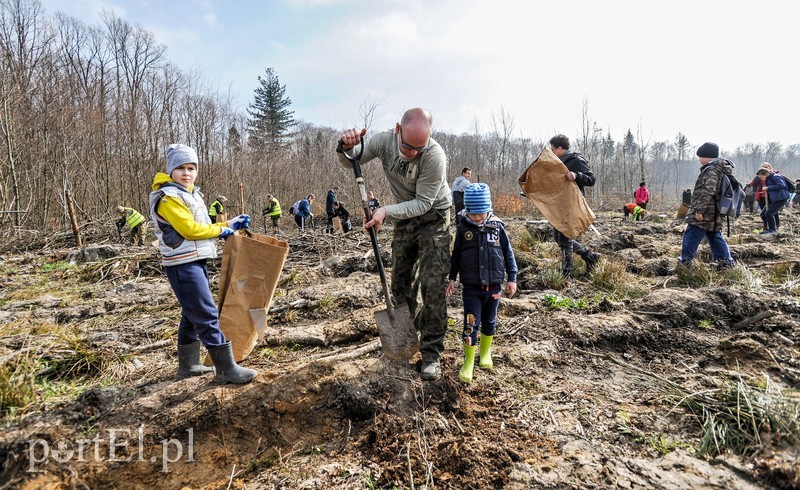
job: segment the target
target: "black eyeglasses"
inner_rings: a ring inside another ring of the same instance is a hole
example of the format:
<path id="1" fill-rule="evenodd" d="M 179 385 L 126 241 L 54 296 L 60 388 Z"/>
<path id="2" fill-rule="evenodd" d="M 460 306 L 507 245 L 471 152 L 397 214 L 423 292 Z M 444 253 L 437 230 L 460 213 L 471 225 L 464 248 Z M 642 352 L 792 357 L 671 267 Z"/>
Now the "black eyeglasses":
<path id="1" fill-rule="evenodd" d="M 420 153 L 424 152 L 430 149 L 430 146 L 415 147 L 406 143 L 403 139 L 402 132 L 402 126 L 399 131 L 401 146 L 404 150 L 410 151 L 413 150 Z"/>

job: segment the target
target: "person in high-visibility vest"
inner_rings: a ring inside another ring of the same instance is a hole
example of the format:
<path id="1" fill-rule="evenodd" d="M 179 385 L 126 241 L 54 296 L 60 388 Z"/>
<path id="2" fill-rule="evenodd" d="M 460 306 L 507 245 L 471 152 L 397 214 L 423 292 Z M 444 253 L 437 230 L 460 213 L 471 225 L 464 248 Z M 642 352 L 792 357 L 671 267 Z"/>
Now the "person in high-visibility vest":
<path id="1" fill-rule="evenodd" d="M 640 206 L 635 203 L 629 203 L 624 206 L 622 210 L 624 214 L 624 218 L 627 219 L 629 215 L 632 215 L 632 221 L 641 221 L 648 212 Z"/>
<path id="2" fill-rule="evenodd" d="M 270 194 L 266 196 L 268 203 L 267 207 L 262 210 L 262 215 L 266 217 L 270 217 L 272 221 L 272 225 L 273 229 L 279 229 L 279 220 L 282 214 L 281 207 L 279 201 Z M 265 226 L 266 229 L 266 223 Z"/>
<path id="3" fill-rule="evenodd" d="M 224 203 L 226 203 L 227 199 L 224 195 L 220 195 L 210 204 L 208 214 L 210 219 L 212 223 L 216 223 L 218 219 L 217 216 L 220 216 L 224 214 Z"/>
<path id="4" fill-rule="evenodd" d="M 146 220 L 144 216 L 133 208 L 118 206 L 117 210 L 121 217 L 117 220 L 116 225 L 118 232 L 121 233 L 123 227 L 127 224 L 130 231 L 130 239 L 131 243 L 141 246 L 144 245 L 144 238 L 146 226 Z"/>

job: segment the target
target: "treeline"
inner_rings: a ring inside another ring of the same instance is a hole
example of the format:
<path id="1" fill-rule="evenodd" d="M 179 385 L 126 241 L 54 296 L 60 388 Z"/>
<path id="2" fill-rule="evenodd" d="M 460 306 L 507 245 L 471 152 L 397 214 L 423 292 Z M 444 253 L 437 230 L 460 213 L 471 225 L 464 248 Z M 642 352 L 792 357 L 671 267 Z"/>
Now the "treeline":
<path id="1" fill-rule="evenodd" d="M 169 143 L 180 142 L 196 147 L 201 160 L 199 184 L 210 201 L 217 193 L 227 195 L 231 212 L 259 213 L 269 192 L 279 198 L 285 208 L 306 193 L 322 194 L 337 183 L 346 199 L 356 201 L 352 174 L 340 167 L 332 149 L 341 128 L 324 127 L 301 121 L 283 135 L 279 146 L 252 144 L 246 109 L 235 106 L 231 96 L 209 85 L 201 74 L 184 71 L 169 61 L 165 47 L 157 42 L 152 33 L 108 13 L 97 26 L 58 13 L 46 16 L 37 0 L 0 0 L 0 226 L 48 230 L 67 226 L 66 195 L 71 195 L 81 221 L 109 217 L 118 203 L 145 210 L 153 174 L 164 169 L 164 151 Z M 594 208 L 615 208 L 627 200 L 641 179 L 649 181 L 655 207 L 675 204 L 682 189 L 691 186 L 698 171 L 694 150 L 698 144 L 678 133 L 674 141 L 650 142 L 628 130 L 619 142 L 591 120 L 585 101 L 579 134 L 569 134 L 577 149 L 589 157 L 599 181 L 588 196 Z M 547 142 L 527 138 L 516 131 L 512 114 L 502 106 L 483 129 L 476 119 L 473 132 L 457 135 L 434 132 L 448 154 L 450 182 L 464 166 L 472 167 L 476 177 L 491 184 L 500 206 L 518 192 L 517 178 Z M 728 154 L 737 164 L 737 176 L 747 180 L 762 161 L 769 161 L 787 176 L 800 176 L 800 145 L 747 144 Z M 385 202 L 392 202 L 380 165 L 366 165 L 364 171 L 370 187 Z M 361 113 L 366 127 L 381 103 L 367 103 L 352 111 Z M 369 128 L 376 131 L 392 128 Z"/>

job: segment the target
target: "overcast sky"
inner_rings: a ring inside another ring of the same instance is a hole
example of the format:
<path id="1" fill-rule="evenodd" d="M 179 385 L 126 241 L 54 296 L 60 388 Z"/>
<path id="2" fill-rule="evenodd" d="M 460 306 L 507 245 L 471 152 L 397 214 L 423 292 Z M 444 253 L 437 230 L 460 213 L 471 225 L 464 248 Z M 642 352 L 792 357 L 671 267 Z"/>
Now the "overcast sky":
<path id="1" fill-rule="evenodd" d="M 436 129 L 454 133 L 472 132 L 477 119 L 483 132 L 490 129 L 492 117 L 503 109 L 514 119 L 515 135 L 545 140 L 557 132 L 577 137 L 584 100 L 592 120 L 619 141 L 627 130 L 640 128 L 646 141 L 673 140 L 680 131 L 696 146 L 710 140 L 731 151 L 741 144 L 778 141 L 786 145 L 800 143 L 800 44 L 797 31 L 800 5 L 790 1 L 695 1 L 495 0 L 41 0 L 47 15 L 60 11 L 91 24 L 99 24 L 103 9 L 153 32 L 158 42 L 167 46 L 167 58 L 185 69 L 201 72 L 209 84 L 235 95 L 244 111 L 266 67 L 273 67 L 291 100 L 296 119 L 337 128 L 360 125 L 359 107 L 365 100 L 380 101 L 372 129 L 390 129 L 406 108 L 420 105 L 433 112 Z"/>

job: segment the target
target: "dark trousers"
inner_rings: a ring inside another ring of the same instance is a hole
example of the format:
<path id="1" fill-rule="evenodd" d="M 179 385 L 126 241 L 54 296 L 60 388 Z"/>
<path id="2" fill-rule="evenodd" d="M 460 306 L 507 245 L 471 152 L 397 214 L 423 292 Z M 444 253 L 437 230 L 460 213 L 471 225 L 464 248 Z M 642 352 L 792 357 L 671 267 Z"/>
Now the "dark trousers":
<path id="1" fill-rule="evenodd" d="M 171 286 L 182 308 L 180 324 L 178 330 L 178 345 L 192 344 L 199 339 L 206 347 L 213 347 L 222 345 L 226 343 L 226 339 L 219 327 L 219 319 L 218 310 L 210 290 L 206 259 L 164 268 Z"/>
<path id="2" fill-rule="evenodd" d="M 784 206 L 789 199 L 784 199 L 778 201 L 770 202 L 761 212 L 761 217 L 766 231 L 777 231 L 779 224 L 779 212 Z"/>
<path id="3" fill-rule="evenodd" d="M 501 285 L 497 284 L 484 289 L 479 286 L 472 286 L 464 285 L 462 294 L 464 313 L 464 326 L 462 334 L 462 339 L 466 345 L 476 345 L 478 332 L 485 336 L 494 336 L 496 329 L 497 313 L 500 301 Z"/>
<path id="4" fill-rule="evenodd" d="M 590 252 L 587 248 L 575 240 L 568 237 L 559 231 L 554 226 L 553 231 L 554 237 L 562 253 L 562 274 L 565 276 L 570 276 L 573 262 L 573 252 L 585 259 Z"/>
<path id="5" fill-rule="evenodd" d="M 295 214 L 294 217 L 296 223 L 298 227 L 301 231 L 305 231 L 305 229 L 306 225 L 310 225 L 311 223 L 310 216 L 309 218 L 305 218 L 301 215 Z"/>
<path id="6" fill-rule="evenodd" d="M 422 216 L 398 221 L 395 226 L 392 244 L 392 293 L 399 304 L 407 303 L 416 325 L 421 334 L 420 350 L 423 361 L 438 361 L 444 349 L 444 339 L 447 329 L 447 308 L 445 295 L 441 293 L 446 286 L 450 265 L 450 249 L 449 210 L 438 210 L 432 209 Z"/>
<path id="7" fill-rule="evenodd" d="M 336 215 L 335 213 L 327 213 L 326 233 L 331 234 L 334 232 L 333 220 Z"/>

